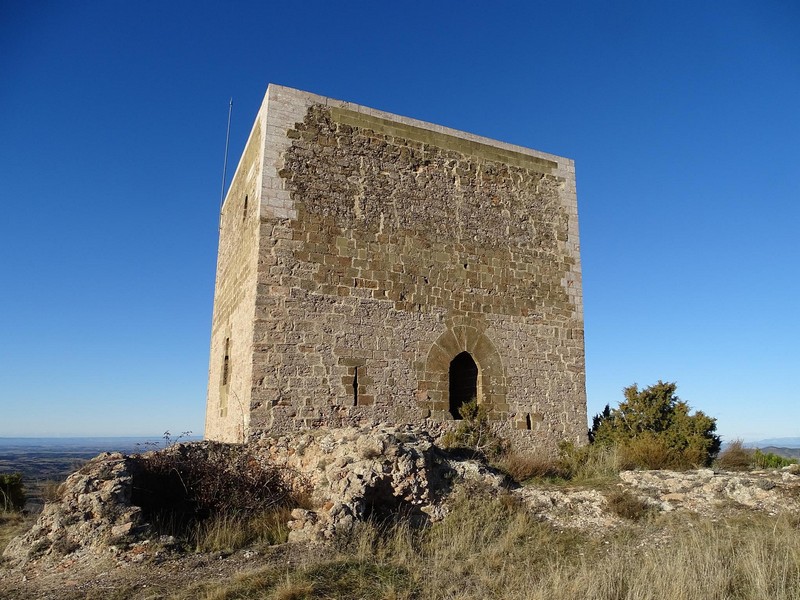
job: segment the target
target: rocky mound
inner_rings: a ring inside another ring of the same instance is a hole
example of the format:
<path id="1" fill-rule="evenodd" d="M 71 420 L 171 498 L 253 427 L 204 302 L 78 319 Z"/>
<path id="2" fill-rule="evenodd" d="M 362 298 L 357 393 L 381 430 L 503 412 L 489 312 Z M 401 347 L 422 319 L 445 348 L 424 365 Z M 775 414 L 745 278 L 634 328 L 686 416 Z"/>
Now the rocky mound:
<path id="1" fill-rule="evenodd" d="M 439 520 L 446 514 L 448 498 L 455 487 L 466 481 L 516 496 L 539 518 L 559 527 L 577 527 L 597 530 L 618 525 L 626 516 L 613 506 L 613 492 L 623 492 L 656 511 L 685 510 L 706 514 L 736 509 L 761 510 L 771 513 L 800 511 L 800 472 L 797 468 L 741 474 L 702 470 L 679 473 L 663 471 L 623 471 L 616 490 L 574 489 L 562 486 L 512 486 L 504 477 L 478 461 L 460 458 L 437 447 L 428 433 L 408 427 L 321 429 L 298 436 L 260 439 L 244 447 L 210 442 L 178 444 L 161 451 L 140 456 L 102 454 L 69 477 L 61 489 L 59 502 L 48 503 L 31 531 L 11 542 L 3 554 L 12 565 L 49 564 L 69 555 L 71 561 L 86 555 L 123 555 L 137 550 L 152 533 L 150 521 L 159 500 L 185 501 L 198 495 L 184 479 L 170 480 L 155 478 L 152 465 L 206 465 L 214 477 L 203 486 L 216 486 L 215 494 L 233 493 L 239 502 L 260 490 L 268 490 L 276 498 L 288 493 L 307 495 L 307 508 L 292 511 L 290 541 L 312 541 L 329 539 L 361 520 L 404 518 L 416 523 Z M 154 486 L 168 481 L 187 490 L 186 498 L 166 488 L 153 495 Z"/>
<path id="2" fill-rule="evenodd" d="M 628 471 L 620 473 L 620 479 L 636 493 L 649 499 L 664 511 L 682 509 L 709 516 L 725 510 L 738 508 L 764 511 L 773 515 L 782 512 L 800 512 L 800 465 L 792 465 L 780 470 L 767 470 L 744 473 L 716 472 L 710 469 L 683 472 L 661 471 Z"/>
<path id="3" fill-rule="evenodd" d="M 329 539 L 338 532 L 349 530 L 356 521 L 372 518 L 383 519 L 399 516 L 420 523 L 443 516 L 443 503 L 456 481 L 472 481 L 500 489 L 505 478 L 479 462 L 457 458 L 435 446 L 429 434 L 409 427 L 401 428 L 388 427 L 365 430 L 352 428 L 321 430 L 299 436 L 261 439 L 245 447 L 211 442 L 176 444 L 164 450 L 133 456 L 106 453 L 98 456 L 69 477 L 60 489 L 58 502 L 48 503 L 31 531 L 9 543 L 3 554 L 12 564 L 57 561 L 69 554 L 121 553 L 134 547 L 151 534 L 150 519 L 161 509 L 181 509 L 183 503 L 197 504 L 196 496 L 209 493 L 207 489 L 194 490 L 185 477 L 163 477 L 179 467 L 203 465 L 203 471 L 213 471 L 213 477 L 205 477 L 202 487 L 215 486 L 215 496 L 235 493 L 240 507 L 243 495 L 261 489 L 263 493 L 307 495 L 311 509 L 294 509 L 290 523 L 290 541 Z M 175 487 L 187 489 L 181 498 Z"/>
<path id="4" fill-rule="evenodd" d="M 500 490 L 506 478 L 479 462 L 457 457 L 437 447 L 427 432 L 407 426 L 372 429 L 351 428 L 319 430 L 296 437 L 266 438 L 255 443 L 255 453 L 268 463 L 283 467 L 298 478 L 293 487 L 305 485 L 310 491 L 313 510 L 295 509 L 292 513 L 290 541 L 329 539 L 337 533 L 350 529 L 356 521 L 372 518 L 385 519 L 400 515 L 417 523 L 441 518 L 444 509 L 443 502 L 450 493 L 455 482 L 474 481 Z"/>
<path id="5" fill-rule="evenodd" d="M 129 537 L 134 530 L 143 524 L 142 509 L 131 503 L 133 459 L 118 453 L 103 453 L 72 474 L 59 490 L 60 501 L 53 503 L 46 503 L 40 517 L 28 533 L 12 540 L 3 552 L 3 556 L 15 563 L 23 563 L 43 557 L 59 558 L 75 552 L 88 553 L 106 550 L 110 546 Z"/>

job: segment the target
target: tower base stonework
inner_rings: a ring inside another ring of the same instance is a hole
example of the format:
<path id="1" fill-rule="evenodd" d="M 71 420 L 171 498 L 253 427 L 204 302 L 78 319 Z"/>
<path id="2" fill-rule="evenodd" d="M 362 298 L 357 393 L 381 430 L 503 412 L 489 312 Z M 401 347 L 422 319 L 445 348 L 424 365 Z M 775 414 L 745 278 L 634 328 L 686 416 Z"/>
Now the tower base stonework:
<path id="1" fill-rule="evenodd" d="M 280 434 L 321 426 L 418 423 L 435 427 L 459 417 L 459 407 L 474 396 L 503 434 L 517 446 L 553 451 L 562 439 L 580 443 L 587 435 L 581 275 L 574 165 L 571 160 L 280 86 L 270 84 L 222 208 L 210 358 L 206 438 L 237 442 L 265 432 Z"/>

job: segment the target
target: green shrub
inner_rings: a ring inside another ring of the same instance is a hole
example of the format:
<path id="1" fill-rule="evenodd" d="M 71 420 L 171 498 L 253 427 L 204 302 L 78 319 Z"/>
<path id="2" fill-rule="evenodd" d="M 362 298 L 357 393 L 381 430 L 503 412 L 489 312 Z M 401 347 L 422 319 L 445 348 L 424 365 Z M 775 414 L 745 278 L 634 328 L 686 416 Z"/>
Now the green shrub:
<path id="1" fill-rule="evenodd" d="M 770 469 L 781 468 L 797 463 L 797 459 L 789 459 L 773 453 L 772 452 L 764 453 L 760 449 L 756 449 L 753 454 L 752 459 L 754 466 L 761 469 Z"/>
<path id="2" fill-rule="evenodd" d="M 453 429 L 447 432 L 442 438 L 441 442 L 443 447 L 456 450 L 466 450 L 474 455 L 492 459 L 499 457 L 507 449 L 505 445 L 489 422 L 488 415 L 485 405 L 478 403 L 475 397 L 458 408 L 462 418 Z"/>
<path id="3" fill-rule="evenodd" d="M 660 382 L 640 391 L 635 383 L 624 390 L 625 400 L 615 409 L 606 406 L 605 410 L 594 418 L 592 428 L 589 433 L 590 440 L 596 444 L 620 447 L 624 460 L 642 468 L 686 468 L 709 465 L 720 450 L 720 438 L 715 434 L 716 420 L 699 411 L 690 414 L 690 406 L 675 395 L 677 384 Z"/>
<path id="4" fill-rule="evenodd" d="M 10 474 L 0 474 L 0 508 L 3 512 L 20 511 L 24 508 L 26 501 L 26 497 L 22 480 L 22 474 L 18 473 L 12 473 Z"/>
<path id="5" fill-rule="evenodd" d="M 796 459 L 787 458 L 770 452 L 764 452 L 759 449 L 752 450 L 744 448 L 741 440 L 735 440 L 724 449 L 719 455 L 715 463 L 718 468 L 726 470 L 739 471 L 748 470 L 753 468 L 764 469 L 774 469 L 781 468 L 798 463 Z"/>

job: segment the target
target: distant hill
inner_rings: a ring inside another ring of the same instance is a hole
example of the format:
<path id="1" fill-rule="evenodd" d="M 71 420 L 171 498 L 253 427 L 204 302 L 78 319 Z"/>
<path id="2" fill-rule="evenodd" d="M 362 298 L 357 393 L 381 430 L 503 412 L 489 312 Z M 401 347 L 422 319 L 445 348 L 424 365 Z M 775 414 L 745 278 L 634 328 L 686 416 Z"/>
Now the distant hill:
<path id="1" fill-rule="evenodd" d="M 791 448 L 800 448 L 800 437 L 787 437 L 783 438 L 772 438 L 746 443 L 745 446 L 749 447 L 765 449 L 766 447 Z"/>
<path id="2" fill-rule="evenodd" d="M 774 446 L 759 446 L 760 450 L 765 453 L 772 453 L 785 458 L 789 458 L 800 459 L 800 448 L 793 448 Z"/>

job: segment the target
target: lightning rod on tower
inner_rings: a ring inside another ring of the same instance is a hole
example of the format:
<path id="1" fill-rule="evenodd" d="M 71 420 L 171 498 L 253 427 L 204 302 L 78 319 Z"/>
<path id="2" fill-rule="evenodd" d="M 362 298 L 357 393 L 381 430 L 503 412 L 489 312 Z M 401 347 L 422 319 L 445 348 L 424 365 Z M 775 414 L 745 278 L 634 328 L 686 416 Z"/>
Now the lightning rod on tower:
<path id="1" fill-rule="evenodd" d="M 232 107 L 232 96 L 229 101 L 229 107 L 227 123 L 226 137 L 224 157 L 222 179 L 220 198 L 220 228 L 221 226 L 222 206 L 224 201 L 224 197 L 226 180 L 227 162 L 228 158 L 229 142 Z"/>

